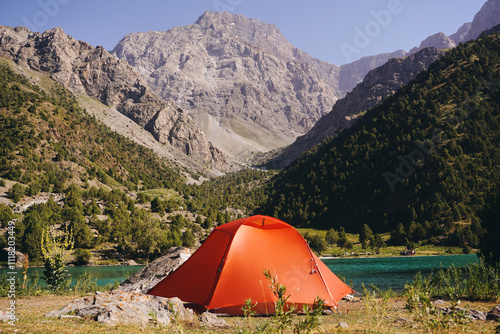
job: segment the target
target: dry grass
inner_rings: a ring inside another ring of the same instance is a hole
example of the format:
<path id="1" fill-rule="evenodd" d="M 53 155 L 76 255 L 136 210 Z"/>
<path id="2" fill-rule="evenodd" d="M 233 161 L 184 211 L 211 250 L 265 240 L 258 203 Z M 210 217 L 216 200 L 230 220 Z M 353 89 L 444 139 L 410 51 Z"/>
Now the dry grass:
<path id="1" fill-rule="evenodd" d="M 47 312 L 61 308 L 69 302 L 82 296 L 75 295 L 69 296 L 48 295 L 37 297 L 24 297 L 17 299 L 17 315 L 19 320 L 14 327 L 5 322 L 0 324 L 0 332 L 15 333 L 83 333 L 87 334 L 96 333 L 165 333 L 180 332 L 172 326 L 162 327 L 151 324 L 145 327 L 133 326 L 106 326 L 91 320 L 87 320 L 72 318 L 56 319 L 42 316 Z M 320 333 L 428 333 L 427 329 L 417 321 L 413 320 L 412 316 L 405 306 L 405 301 L 401 298 L 391 298 L 385 305 L 381 299 L 373 299 L 371 306 L 360 300 L 352 302 L 341 301 L 339 305 L 340 314 L 324 315 L 321 320 Z M 212 329 L 201 327 L 200 323 L 181 323 L 180 330 L 185 333 L 236 333 L 247 327 L 246 319 L 239 317 L 226 317 L 225 320 L 230 324 L 230 328 L 220 329 Z M 439 333 L 494 333 L 497 323 L 490 321 L 470 321 L 460 326 L 452 326 L 446 330 L 439 331 Z M 496 304 L 492 303 L 473 302 L 462 306 L 483 311 L 488 311 Z M 262 317 L 255 317 L 250 320 L 251 331 L 256 326 L 270 321 L 270 318 Z M 9 301 L 8 298 L 0 298 L 0 307 L 3 311 Z M 343 328 L 338 325 L 344 321 L 349 327 Z M 450 305 L 447 303 L 439 306 L 445 307 Z M 292 333 L 292 329 L 286 332 Z"/>

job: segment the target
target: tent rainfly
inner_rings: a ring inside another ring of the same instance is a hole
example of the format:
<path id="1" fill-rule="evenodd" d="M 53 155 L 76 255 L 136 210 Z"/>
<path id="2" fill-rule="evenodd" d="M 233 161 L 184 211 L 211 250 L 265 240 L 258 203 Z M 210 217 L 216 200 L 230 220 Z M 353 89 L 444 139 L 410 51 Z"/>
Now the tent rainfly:
<path id="1" fill-rule="evenodd" d="M 279 283 L 287 287 L 287 292 L 290 296 L 289 302 L 300 308 L 305 304 L 311 305 L 317 296 L 325 300 L 325 305 L 335 309 L 340 299 L 354 291 L 343 282 L 313 253 L 304 239 L 292 226 L 275 218 L 257 215 L 228 223 L 215 228 L 199 249 L 182 265 L 150 290 L 147 294 L 170 298 L 177 297 L 184 301 L 196 304 L 218 313 L 241 314 L 241 308 L 246 300 L 250 299 L 258 305 L 253 309 L 259 314 L 274 314 L 274 303 L 276 299 L 263 273 L 267 269 L 273 276 L 277 276 Z"/>

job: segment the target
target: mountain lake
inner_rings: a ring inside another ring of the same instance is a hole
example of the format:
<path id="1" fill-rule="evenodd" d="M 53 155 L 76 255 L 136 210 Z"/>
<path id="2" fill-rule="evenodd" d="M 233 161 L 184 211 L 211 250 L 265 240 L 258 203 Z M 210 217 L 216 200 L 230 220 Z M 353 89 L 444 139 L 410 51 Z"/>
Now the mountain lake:
<path id="1" fill-rule="evenodd" d="M 354 289 L 358 294 L 362 294 L 362 283 L 368 287 L 371 283 L 383 290 L 391 289 L 397 292 L 403 291 L 405 284 L 411 282 L 419 271 L 423 276 L 427 276 L 430 272 L 453 266 L 459 267 L 478 262 L 477 255 L 444 255 L 442 256 L 411 256 L 389 257 L 345 258 L 326 258 L 322 260 L 332 271 Z M 116 281 L 121 282 L 142 268 L 142 264 L 137 266 L 100 266 L 78 267 L 67 267 L 68 273 L 72 275 L 72 284 L 76 283 L 76 278 L 85 272 L 92 274 L 98 285 L 114 284 Z M 44 268 L 37 267 L 28 269 L 28 274 L 31 278 L 37 273 L 42 278 Z M 22 268 L 17 268 L 17 280 L 23 280 Z M 0 276 L 12 271 L 6 268 L 0 268 Z M 40 277 L 40 283 L 45 283 Z"/>

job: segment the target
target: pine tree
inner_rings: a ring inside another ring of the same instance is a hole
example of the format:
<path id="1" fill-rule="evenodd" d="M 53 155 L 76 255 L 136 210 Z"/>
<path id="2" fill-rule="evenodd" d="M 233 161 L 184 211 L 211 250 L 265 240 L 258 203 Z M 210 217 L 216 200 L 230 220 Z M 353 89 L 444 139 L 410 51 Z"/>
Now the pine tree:
<path id="1" fill-rule="evenodd" d="M 369 226 L 366 224 L 365 223 L 362 227 L 361 232 L 359 236 L 359 241 L 362 245 L 362 248 L 365 249 L 368 247 L 368 244 L 371 239 L 372 239 L 373 235 L 373 233 Z"/>

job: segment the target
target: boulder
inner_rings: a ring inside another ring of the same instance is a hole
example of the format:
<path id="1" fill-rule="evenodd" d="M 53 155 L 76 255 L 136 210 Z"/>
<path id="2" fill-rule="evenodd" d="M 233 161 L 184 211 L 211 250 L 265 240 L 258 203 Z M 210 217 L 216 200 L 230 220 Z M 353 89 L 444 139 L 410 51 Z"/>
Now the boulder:
<path id="1" fill-rule="evenodd" d="M 181 301 L 177 298 L 168 299 L 145 295 L 141 293 L 127 292 L 116 290 L 103 293 L 99 292 L 92 296 L 75 300 L 71 302 L 59 310 L 49 312 L 44 315 L 47 317 L 66 317 L 68 314 L 82 318 L 89 318 L 108 325 L 127 324 L 144 325 L 155 322 L 164 325 L 169 324 L 174 318 L 178 321 L 191 321 L 195 320 L 194 313 L 191 309 L 186 309 Z"/>
<path id="2" fill-rule="evenodd" d="M 460 307 L 454 307 L 452 308 L 449 307 L 445 308 L 439 308 L 437 309 L 443 313 L 443 314 L 447 315 L 458 312 L 463 312 L 469 319 L 476 320 L 486 320 L 486 312 L 484 312 L 477 310 L 470 310 Z"/>
<path id="3" fill-rule="evenodd" d="M 219 318 L 214 314 L 207 311 L 207 312 L 202 313 L 199 317 L 200 322 L 207 327 L 217 327 L 215 328 L 229 327 L 229 324 L 224 320 Z"/>
<path id="4" fill-rule="evenodd" d="M 15 266 L 18 267 L 23 267 L 24 258 L 24 254 L 16 250 L 15 252 L 14 250 L 15 256 Z M 0 250 L 0 261 L 4 262 L 8 262 L 9 260 L 9 252 L 13 252 L 8 248 L 10 247 L 7 247 Z"/>
<path id="5" fill-rule="evenodd" d="M 496 320 L 500 319 L 500 304 L 499 304 L 493 308 L 488 312 L 486 316 L 486 320 Z"/>
<path id="6" fill-rule="evenodd" d="M 342 298 L 344 300 L 351 301 L 351 302 L 355 300 L 355 297 L 349 294 L 345 296 Z"/>
<path id="7" fill-rule="evenodd" d="M 124 262 L 123 265 L 126 266 L 136 266 L 139 264 L 133 260 L 128 260 Z"/>
<path id="8" fill-rule="evenodd" d="M 189 258 L 191 254 L 189 248 L 179 247 L 172 247 L 168 252 L 153 261 L 126 280 L 121 283 L 119 289 L 128 292 L 138 292 L 145 293 L 182 264 Z"/>
<path id="9" fill-rule="evenodd" d="M 349 327 L 347 323 L 346 322 L 342 322 L 336 327 L 339 327 L 343 329 L 347 329 Z"/>
<path id="10" fill-rule="evenodd" d="M 475 320 L 486 320 L 487 313 L 485 312 L 480 311 L 476 310 L 469 310 L 467 313 L 467 315 L 470 319 Z"/>
<path id="11" fill-rule="evenodd" d="M 15 315 L 10 313 L 11 312 L 7 312 L 0 310 L 0 321 L 2 322 L 6 322 L 17 321 L 19 320 Z"/>

